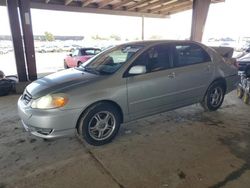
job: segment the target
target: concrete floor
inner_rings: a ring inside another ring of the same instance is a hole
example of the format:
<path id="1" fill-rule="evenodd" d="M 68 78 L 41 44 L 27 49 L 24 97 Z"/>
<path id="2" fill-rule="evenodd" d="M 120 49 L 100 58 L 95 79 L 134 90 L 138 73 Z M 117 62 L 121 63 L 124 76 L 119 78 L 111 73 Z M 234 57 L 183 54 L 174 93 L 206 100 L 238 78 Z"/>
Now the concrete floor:
<path id="1" fill-rule="evenodd" d="M 234 188 L 250 188 L 250 106 L 245 105 L 241 100 L 237 99 L 234 92 L 226 97 L 223 107 L 216 112 L 206 112 L 198 105 L 191 106 L 150 117 L 122 126 L 118 136 L 111 144 L 99 147 L 93 147 L 82 143 L 74 136 L 48 141 L 36 138 L 23 131 L 18 118 L 16 109 L 17 95 L 13 95 L 0 98 L 0 188 L 9 187 L 20 187 L 24 188 L 35 187 L 55 187 L 66 188 L 70 187 L 89 188 L 156 188 L 160 187 L 179 188 L 201 188 L 206 187 L 217 188 L 221 187 Z"/>

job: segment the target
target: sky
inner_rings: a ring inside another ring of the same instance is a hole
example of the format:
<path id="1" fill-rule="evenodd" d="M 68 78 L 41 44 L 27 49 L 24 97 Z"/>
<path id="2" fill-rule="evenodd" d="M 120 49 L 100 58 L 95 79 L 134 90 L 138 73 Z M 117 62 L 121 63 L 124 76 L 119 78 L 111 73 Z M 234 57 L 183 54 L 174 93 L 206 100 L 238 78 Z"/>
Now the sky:
<path id="1" fill-rule="evenodd" d="M 121 36 L 124 39 L 134 40 L 136 38 L 141 38 L 141 18 L 139 17 L 116 16 L 95 14 L 54 11 L 31 9 L 33 31 L 34 35 L 43 35 L 45 31 L 50 32 L 55 35 L 69 35 L 84 36 L 88 38 L 97 34 L 106 37 L 113 34 Z M 204 29 L 204 39 L 212 37 L 230 37 L 236 39 L 243 36 L 250 36 L 250 26 L 247 21 L 250 16 L 250 10 L 249 12 L 250 0 L 226 0 L 226 2 L 211 5 L 209 11 L 206 25 Z M 190 35 L 192 10 L 173 15 L 169 18 L 145 18 L 145 39 L 149 39 L 153 36 L 160 36 L 165 39 L 187 39 Z M 0 35 L 10 35 L 9 23 L 7 13 L 6 7 L 0 7 Z"/>

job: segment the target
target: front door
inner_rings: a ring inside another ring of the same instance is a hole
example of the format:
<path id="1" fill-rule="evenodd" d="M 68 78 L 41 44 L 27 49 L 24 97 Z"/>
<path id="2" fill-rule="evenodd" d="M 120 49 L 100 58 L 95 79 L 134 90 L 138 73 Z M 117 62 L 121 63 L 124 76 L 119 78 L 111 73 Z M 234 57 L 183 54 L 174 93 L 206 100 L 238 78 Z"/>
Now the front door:
<path id="1" fill-rule="evenodd" d="M 177 86 L 178 84 L 176 81 L 175 76 L 173 72 L 173 65 L 170 53 L 170 49 L 169 45 L 159 45 L 154 47 L 153 47 L 145 52 L 136 59 L 132 65 L 132 66 L 139 65 L 145 65 L 147 70 L 146 74 L 136 75 L 128 75 L 127 79 L 128 101 L 129 111 L 131 119 L 135 119 L 144 116 L 174 108 L 176 99 Z"/>
<path id="2" fill-rule="evenodd" d="M 78 50 L 73 51 L 72 56 L 70 63 L 70 67 L 76 67 L 78 62 L 80 51 L 81 50 L 76 49 Z"/>

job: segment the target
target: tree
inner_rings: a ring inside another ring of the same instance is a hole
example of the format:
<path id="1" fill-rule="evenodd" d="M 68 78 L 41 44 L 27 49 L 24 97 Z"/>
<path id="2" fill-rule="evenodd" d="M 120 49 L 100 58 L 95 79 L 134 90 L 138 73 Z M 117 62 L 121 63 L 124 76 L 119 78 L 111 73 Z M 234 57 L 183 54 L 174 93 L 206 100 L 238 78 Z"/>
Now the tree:
<path id="1" fill-rule="evenodd" d="M 55 39 L 53 34 L 49 32 L 45 32 L 45 37 L 46 41 L 54 41 Z"/>

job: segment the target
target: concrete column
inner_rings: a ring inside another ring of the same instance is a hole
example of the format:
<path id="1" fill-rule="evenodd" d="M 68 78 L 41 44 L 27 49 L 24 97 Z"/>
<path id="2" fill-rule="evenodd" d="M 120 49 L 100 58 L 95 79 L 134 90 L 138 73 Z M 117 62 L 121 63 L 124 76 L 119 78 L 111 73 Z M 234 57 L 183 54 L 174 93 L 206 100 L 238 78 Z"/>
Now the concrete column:
<path id="1" fill-rule="evenodd" d="M 24 40 L 25 52 L 27 67 L 28 74 L 29 80 L 31 80 L 32 81 L 37 79 L 36 61 L 35 59 L 34 40 L 33 35 L 31 18 L 30 7 L 30 0 L 18 0 L 19 4 L 20 16 L 22 24 L 22 31 Z"/>
<path id="2" fill-rule="evenodd" d="M 192 21 L 191 36 L 191 40 L 201 42 L 202 40 L 203 32 L 207 16 L 209 8 L 209 6 L 211 2 L 211 0 L 193 0 L 193 8 Z"/>
<path id="3" fill-rule="evenodd" d="M 6 0 L 10 25 L 10 29 L 11 31 L 13 44 L 15 57 L 16 63 L 17 72 L 18 76 L 20 82 L 25 82 L 27 81 L 27 77 L 25 61 L 23 45 L 22 37 L 20 28 L 20 24 L 18 14 L 18 5 L 17 0 Z"/>

